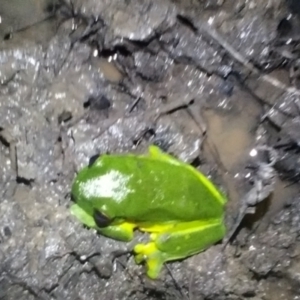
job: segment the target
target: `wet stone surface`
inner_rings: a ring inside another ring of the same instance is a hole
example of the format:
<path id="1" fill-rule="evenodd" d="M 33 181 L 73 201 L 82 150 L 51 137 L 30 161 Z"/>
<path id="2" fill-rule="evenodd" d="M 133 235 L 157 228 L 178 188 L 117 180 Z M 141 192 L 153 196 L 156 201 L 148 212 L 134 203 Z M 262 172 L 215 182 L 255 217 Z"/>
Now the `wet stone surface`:
<path id="1" fill-rule="evenodd" d="M 184 161 L 192 163 L 214 179 L 229 196 L 226 220 L 228 229 L 232 227 L 239 211 L 240 199 L 251 187 L 254 172 L 247 169 L 250 150 L 257 144 L 266 143 L 275 148 L 279 158 L 275 166 L 281 178 L 292 179 L 298 189 L 299 173 L 299 92 L 268 85 L 261 77 L 252 75 L 246 64 L 237 61 L 223 43 L 222 38 L 241 55 L 246 63 L 250 61 L 262 71 L 272 70 L 274 50 L 282 65 L 276 65 L 292 83 L 297 83 L 297 76 L 290 68 L 296 64 L 298 39 L 293 35 L 293 41 L 282 48 L 282 40 L 278 39 L 278 24 L 292 12 L 289 25 L 296 31 L 298 22 L 293 1 L 276 0 L 270 1 L 124 1 L 70 0 L 60 1 L 25 1 L 22 7 L 15 1 L 2 0 L 4 4 L 0 9 L 0 272 L 0 299 L 138 299 L 244 299 L 263 300 L 300 299 L 300 199 L 296 197 L 281 198 L 277 211 L 266 219 L 272 200 L 262 203 L 255 214 L 246 218 L 225 250 L 220 243 L 204 252 L 180 262 L 174 262 L 164 269 L 159 280 L 152 281 L 145 277 L 145 267 L 136 265 L 130 252 L 136 241 L 148 238 L 138 233 L 133 243 L 122 243 L 104 237 L 86 228 L 70 215 L 70 189 L 75 173 L 96 154 L 129 152 L 142 153 L 153 143 Z M 214 136 L 220 128 L 223 136 L 232 137 L 225 140 Z M 213 35 L 209 26 L 219 32 L 221 39 Z M 32 14 L 28 11 L 30 5 L 35 7 Z"/>

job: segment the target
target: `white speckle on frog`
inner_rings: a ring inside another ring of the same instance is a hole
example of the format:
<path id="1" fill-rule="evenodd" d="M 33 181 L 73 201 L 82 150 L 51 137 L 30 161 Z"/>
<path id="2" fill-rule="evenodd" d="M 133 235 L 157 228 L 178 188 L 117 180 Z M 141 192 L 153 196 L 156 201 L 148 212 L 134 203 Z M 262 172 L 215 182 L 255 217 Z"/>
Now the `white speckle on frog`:
<path id="1" fill-rule="evenodd" d="M 120 201 L 129 194 L 132 190 L 128 187 L 128 183 L 131 177 L 132 176 L 125 175 L 115 170 L 113 170 L 103 175 L 83 182 L 81 182 L 79 186 L 80 192 L 88 198 L 90 197 L 105 198 L 112 198 L 116 201 Z"/>

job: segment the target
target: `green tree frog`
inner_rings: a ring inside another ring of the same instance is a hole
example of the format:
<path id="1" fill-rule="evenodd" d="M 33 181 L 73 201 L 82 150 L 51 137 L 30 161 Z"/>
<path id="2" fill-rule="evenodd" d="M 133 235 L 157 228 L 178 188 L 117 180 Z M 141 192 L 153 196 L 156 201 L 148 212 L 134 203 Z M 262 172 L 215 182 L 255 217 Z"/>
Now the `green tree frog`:
<path id="1" fill-rule="evenodd" d="M 82 169 L 75 178 L 72 188 L 72 195 L 75 202 L 71 208 L 71 212 L 86 226 L 97 229 L 102 235 L 123 241 L 130 241 L 133 237 L 135 229 L 150 233 L 150 241 L 145 244 L 138 244 L 134 247 L 135 259 L 138 264 L 145 261 L 147 268 L 147 275 L 151 278 L 157 278 L 164 263 L 168 261 L 182 259 L 200 252 L 204 250 L 224 237 L 225 233 L 225 227 L 223 222 L 224 206 L 226 199 L 206 176 L 190 165 L 180 161 L 165 153 L 155 146 L 149 146 L 149 154 L 143 155 L 126 154 L 102 155 L 91 165 Z"/>

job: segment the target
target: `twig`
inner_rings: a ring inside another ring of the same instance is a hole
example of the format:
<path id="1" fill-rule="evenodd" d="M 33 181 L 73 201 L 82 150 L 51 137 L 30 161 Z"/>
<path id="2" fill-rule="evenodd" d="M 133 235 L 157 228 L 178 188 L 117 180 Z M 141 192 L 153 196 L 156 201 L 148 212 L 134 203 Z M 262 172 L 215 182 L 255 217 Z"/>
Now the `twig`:
<path id="1" fill-rule="evenodd" d="M 204 31 L 223 48 L 237 61 L 240 63 L 250 71 L 255 74 L 260 76 L 261 79 L 266 82 L 277 88 L 289 93 L 294 94 L 300 96 L 300 90 L 290 86 L 288 86 L 277 79 L 271 76 L 266 74 L 262 74 L 259 69 L 258 69 L 246 58 L 231 46 L 215 29 L 210 26 L 205 25 L 207 24 L 202 23 L 198 29 L 200 31 Z"/>
<path id="2" fill-rule="evenodd" d="M 173 275 L 173 274 L 170 268 L 166 263 L 165 266 L 169 273 L 173 281 L 175 286 L 178 290 L 182 298 L 183 299 L 184 299 L 188 300 L 187 296 L 184 293 L 181 287 L 178 282 Z"/>

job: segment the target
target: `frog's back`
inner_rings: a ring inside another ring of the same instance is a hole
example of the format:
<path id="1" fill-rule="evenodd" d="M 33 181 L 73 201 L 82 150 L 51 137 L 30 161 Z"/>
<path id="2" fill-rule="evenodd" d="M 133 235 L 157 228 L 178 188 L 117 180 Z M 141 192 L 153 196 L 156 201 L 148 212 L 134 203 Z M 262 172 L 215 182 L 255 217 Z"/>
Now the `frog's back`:
<path id="1" fill-rule="evenodd" d="M 161 222 L 168 220 L 176 220 L 189 221 L 201 219 L 209 219 L 218 218 L 223 211 L 223 207 L 225 199 L 211 182 L 203 175 L 191 166 L 180 162 L 176 163 L 171 163 L 167 161 L 154 159 L 153 157 L 129 155 L 125 156 L 119 155 L 105 155 L 98 160 L 94 168 L 94 172 L 98 178 L 106 179 L 106 184 L 102 189 L 102 196 L 98 203 L 102 206 L 103 202 L 114 210 L 114 215 L 118 217 L 142 222 L 146 220 Z M 109 191 L 107 190 L 114 188 L 114 197 L 104 197 Z"/>

